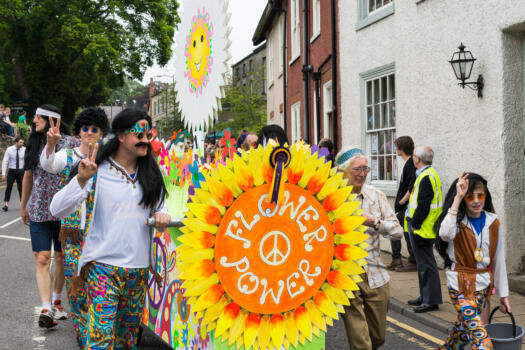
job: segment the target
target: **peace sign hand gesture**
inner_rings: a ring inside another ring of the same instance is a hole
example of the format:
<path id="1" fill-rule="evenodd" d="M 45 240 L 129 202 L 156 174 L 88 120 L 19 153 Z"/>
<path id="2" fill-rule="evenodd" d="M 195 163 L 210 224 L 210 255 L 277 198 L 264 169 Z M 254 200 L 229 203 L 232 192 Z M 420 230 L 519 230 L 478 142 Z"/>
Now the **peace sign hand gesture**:
<path id="1" fill-rule="evenodd" d="M 462 200 L 465 196 L 468 190 L 469 186 L 469 182 L 468 178 L 469 174 L 464 171 L 463 171 L 460 176 L 456 185 L 457 197 Z"/>
<path id="2" fill-rule="evenodd" d="M 77 180 L 81 188 L 83 188 L 88 180 L 93 177 L 96 172 L 98 167 L 95 161 L 98 150 L 98 144 L 92 145 L 94 144 L 89 144 L 89 148 L 88 153 L 86 158 L 80 161 L 79 165 L 78 170 Z"/>
<path id="3" fill-rule="evenodd" d="M 55 147 L 61 139 L 60 126 L 60 118 L 57 119 L 56 125 L 55 125 L 52 117 L 49 117 L 50 128 L 49 129 L 47 133 L 47 141 L 48 149 L 54 150 Z"/>

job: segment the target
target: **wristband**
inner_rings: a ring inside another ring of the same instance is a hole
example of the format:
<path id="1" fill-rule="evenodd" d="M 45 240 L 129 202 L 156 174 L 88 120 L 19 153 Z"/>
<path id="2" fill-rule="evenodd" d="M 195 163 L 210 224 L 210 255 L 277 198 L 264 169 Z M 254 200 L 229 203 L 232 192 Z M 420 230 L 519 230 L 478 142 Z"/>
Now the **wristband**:
<path id="1" fill-rule="evenodd" d="M 449 214 L 454 215 L 456 216 L 458 213 L 458 211 L 454 210 L 450 208 L 449 207 L 448 212 Z"/>

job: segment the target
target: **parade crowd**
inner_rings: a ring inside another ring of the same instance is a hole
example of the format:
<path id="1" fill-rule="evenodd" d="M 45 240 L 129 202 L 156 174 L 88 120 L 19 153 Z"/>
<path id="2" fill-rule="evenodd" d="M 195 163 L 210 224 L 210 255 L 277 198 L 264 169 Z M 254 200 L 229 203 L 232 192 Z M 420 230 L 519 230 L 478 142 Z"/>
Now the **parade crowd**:
<path id="1" fill-rule="evenodd" d="M 54 328 L 60 319 L 72 318 L 79 349 L 135 349 L 151 266 L 150 255 L 150 234 L 146 221 L 153 216 L 157 230 L 163 231 L 171 221 L 164 202 L 166 189 L 150 143 L 154 137 L 151 118 L 143 110 L 128 108 L 119 113 L 110 126 L 103 109 L 92 107 L 81 111 L 73 122 L 71 135 L 57 108 L 46 103 L 36 110 L 26 149 L 22 137 L 13 138 L 14 144 L 7 149 L 2 164 L 2 178 L 7 181 L 3 210 L 7 211 L 13 184 L 16 180 L 21 201 L 20 210 L 22 220 L 29 228 L 36 267 L 36 284 L 42 304 L 39 327 Z M 438 310 L 443 301 L 437 263 L 433 253 L 435 247 L 444 260 L 449 296 L 458 313 L 456 324 L 440 349 L 461 349 L 468 343 L 474 349 L 492 349 L 493 345 L 485 329 L 491 295 L 498 293 L 501 311 L 511 312 L 501 224 L 495 212 L 488 184 L 482 175 L 463 170 L 444 194 L 438 170 L 433 167 L 434 153 L 429 145 L 416 145 L 408 135 L 395 139 L 396 152 L 404 164 L 394 207 L 390 205 L 386 195 L 366 181 L 370 169 L 367 156 L 359 147 L 347 147 L 336 153 L 331 139 L 322 139 L 318 146 L 347 179 L 360 204 L 369 236 L 364 277 L 354 298 L 342 314 L 351 350 L 377 349 L 385 343 L 386 318 L 390 297 L 388 270 L 416 271 L 420 289 L 409 302 L 417 314 Z M 272 139 L 284 146 L 288 141 L 285 132 L 278 125 L 266 125 L 258 135 L 244 129 L 236 141 L 239 152 L 248 152 Z M 386 266 L 380 258 L 380 236 L 391 240 L 392 261 Z M 212 161 L 221 145 L 212 138 L 205 141 L 204 156 L 208 162 Z M 2 133 L 13 135 L 9 118 L 10 110 L 0 105 L 2 116 L 0 127 Z M 70 307 L 69 315 L 62 309 L 64 283 Z M 401 257 L 402 240 L 409 251 L 408 263 L 403 264 Z M 51 280 L 50 267 L 53 250 L 54 268 Z M 181 147 L 193 147 L 190 141 Z"/>

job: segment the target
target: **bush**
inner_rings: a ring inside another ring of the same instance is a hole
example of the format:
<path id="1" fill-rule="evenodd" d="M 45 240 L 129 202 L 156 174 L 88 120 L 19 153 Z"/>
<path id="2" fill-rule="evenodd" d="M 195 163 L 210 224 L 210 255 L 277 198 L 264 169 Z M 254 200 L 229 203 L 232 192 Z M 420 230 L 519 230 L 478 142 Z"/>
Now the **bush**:
<path id="1" fill-rule="evenodd" d="M 29 126 L 25 124 L 21 123 L 17 123 L 16 125 L 18 130 L 18 134 L 24 139 L 25 144 L 27 144 L 28 138 L 29 138 L 30 130 Z"/>

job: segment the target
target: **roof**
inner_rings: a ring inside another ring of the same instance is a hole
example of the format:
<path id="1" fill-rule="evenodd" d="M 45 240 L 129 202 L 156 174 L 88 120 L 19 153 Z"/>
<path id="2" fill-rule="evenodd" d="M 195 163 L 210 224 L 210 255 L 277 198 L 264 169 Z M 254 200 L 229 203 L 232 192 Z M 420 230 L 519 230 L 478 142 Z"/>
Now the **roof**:
<path id="1" fill-rule="evenodd" d="M 251 57 L 255 55 L 266 48 L 266 43 L 262 43 L 264 44 L 260 45 L 257 47 L 249 54 L 237 62 L 233 64 L 232 63 L 232 67 L 236 67 L 237 65 L 241 64 Z"/>
<path id="2" fill-rule="evenodd" d="M 268 2 L 259 21 L 252 39 L 254 45 L 257 45 L 266 40 L 266 34 L 268 30 L 272 26 L 275 16 L 281 11 L 280 7 L 282 4 L 282 0 L 268 0 Z"/>

